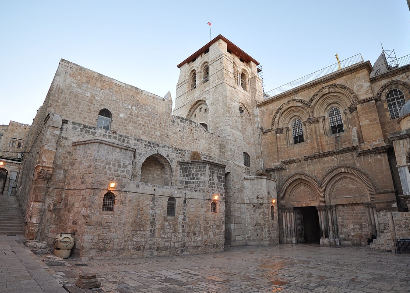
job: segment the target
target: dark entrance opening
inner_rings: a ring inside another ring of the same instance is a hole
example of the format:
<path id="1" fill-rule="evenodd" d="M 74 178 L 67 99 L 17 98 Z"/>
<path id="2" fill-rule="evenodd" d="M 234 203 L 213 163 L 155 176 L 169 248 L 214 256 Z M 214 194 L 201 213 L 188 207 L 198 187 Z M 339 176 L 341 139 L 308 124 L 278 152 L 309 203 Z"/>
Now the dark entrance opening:
<path id="1" fill-rule="evenodd" d="M 297 231 L 297 243 L 320 243 L 320 229 L 318 213 L 316 207 L 310 206 L 308 207 L 303 207 L 295 208 L 295 212 L 296 220 L 295 222 Z"/>
<path id="2" fill-rule="evenodd" d="M 0 168 L 0 196 L 4 191 L 7 179 L 8 173 L 6 169 L 2 168 Z"/>

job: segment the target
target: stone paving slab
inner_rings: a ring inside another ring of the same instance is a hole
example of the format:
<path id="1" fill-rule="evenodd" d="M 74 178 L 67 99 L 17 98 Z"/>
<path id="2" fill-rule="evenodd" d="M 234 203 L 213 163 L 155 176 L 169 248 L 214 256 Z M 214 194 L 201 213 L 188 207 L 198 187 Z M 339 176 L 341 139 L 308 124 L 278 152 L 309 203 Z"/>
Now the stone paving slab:
<path id="1" fill-rule="evenodd" d="M 23 292 L 28 293 L 67 293 L 52 275 L 50 269 L 30 251 L 22 244 L 23 236 L 12 236 L 0 235 L 0 292 L 5 293 Z"/>
<path id="2" fill-rule="evenodd" d="M 373 251 L 367 248 L 349 247 L 339 248 L 310 245 L 278 245 L 280 246 L 259 248 L 251 247 L 236 248 L 225 252 L 200 255 L 168 257 L 142 258 L 116 258 L 82 261 L 78 259 L 69 259 L 66 266 L 52 267 L 69 283 L 73 283 L 80 272 L 95 273 L 102 283 L 102 291 L 107 292 L 119 292 L 123 293 L 144 292 L 247 292 L 372 292 L 410 292 L 410 255 L 397 255 L 390 253 Z"/>

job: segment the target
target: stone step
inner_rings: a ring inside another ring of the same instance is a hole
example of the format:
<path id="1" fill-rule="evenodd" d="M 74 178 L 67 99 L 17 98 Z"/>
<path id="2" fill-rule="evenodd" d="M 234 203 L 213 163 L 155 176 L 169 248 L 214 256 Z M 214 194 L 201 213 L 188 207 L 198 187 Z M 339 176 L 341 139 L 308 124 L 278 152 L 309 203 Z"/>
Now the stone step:
<path id="1" fill-rule="evenodd" d="M 13 226 L 20 226 L 24 223 L 20 222 L 0 222 L 0 227 Z"/>
<path id="2" fill-rule="evenodd" d="M 23 221 L 19 220 L 16 220 L 14 221 L 1 222 L 0 220 L 0 226 L 15 225 L 22 225 L 23 223 Z"/>

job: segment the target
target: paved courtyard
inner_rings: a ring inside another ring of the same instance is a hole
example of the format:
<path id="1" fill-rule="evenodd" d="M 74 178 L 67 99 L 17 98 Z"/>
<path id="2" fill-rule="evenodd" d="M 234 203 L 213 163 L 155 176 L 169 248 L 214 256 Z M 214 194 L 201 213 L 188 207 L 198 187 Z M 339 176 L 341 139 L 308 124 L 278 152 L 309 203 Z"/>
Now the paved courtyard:
<path id="1" fill-rule="evenodd" d="M 391 253 L 376 252 L 365 248 L 334 248 L 305 245 L 282 245 L 277 247 L 261 248 L 237 248 L 221 253 L 202 255 L 175 257 L 162 257 L 138 259 L 126 259 L 94 260 L 83 263 L 71 259 L 66 266 L 61 266 L 54 268 L 60 271 L 59 276 L 66 278 L 75 275 L 74 271 L 80 271 L 96 273 L 102 283 L 102 289 L 106 292 L 237 292 L 410 292 L 410 255 L 395 255 Z"/>
<path id="2" fill-rule="evenodd" d="M 364 248 L 333 248 L 310 245 L 282 245 L 274 247 L 256 247 L 235 248 L 225 252 L 203 255 L 171 257 L 137 258 L 119 258 L 83 261 L 73 258 L 63 261 L 47 255 L 35 255 L 22 245 L 22 238 L 0 236 L 0 292 L 47 292 L 54 293 L 67 291 L 62 288 L 63 283 L 69 292 L 92 292 L 76 288 L 74 284 L 80 273 L 95 273 L 103 286 L 95 292 L 119 292 L 123 293 L 140 292 L 300 292 L 410 292 L 410 255 L 397 255 L 390 253 L 377 252 Z"/>

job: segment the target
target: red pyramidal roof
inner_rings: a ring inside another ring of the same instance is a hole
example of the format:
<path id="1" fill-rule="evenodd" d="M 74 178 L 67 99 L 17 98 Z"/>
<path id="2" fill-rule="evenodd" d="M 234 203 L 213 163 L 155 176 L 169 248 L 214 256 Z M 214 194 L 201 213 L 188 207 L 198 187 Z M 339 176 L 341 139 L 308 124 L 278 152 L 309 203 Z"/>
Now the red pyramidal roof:
<path id="1" fill-rule="evenodd" d="M 257 61 L 241 49 L 226 38 L 220 34 L 218 36 L 213 39 L 186 59 L 176 66 L 179 68 L 185 64 L 193 61 L 199 56 L 204 53 L 208 50 L 210 46 L 219 40 L 222 40 L 227 43 L 227 50 L 233 54 L 234 54 L 244 62 L 248 62 L 252 61 L 253 62 L 257 65 L 259 65 L 259 62 Z"/>

